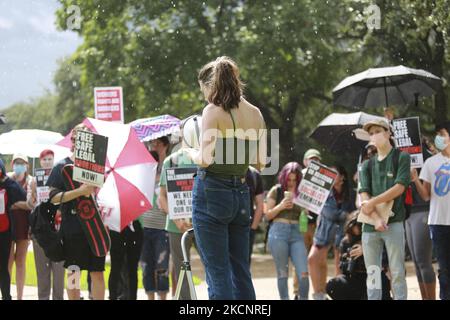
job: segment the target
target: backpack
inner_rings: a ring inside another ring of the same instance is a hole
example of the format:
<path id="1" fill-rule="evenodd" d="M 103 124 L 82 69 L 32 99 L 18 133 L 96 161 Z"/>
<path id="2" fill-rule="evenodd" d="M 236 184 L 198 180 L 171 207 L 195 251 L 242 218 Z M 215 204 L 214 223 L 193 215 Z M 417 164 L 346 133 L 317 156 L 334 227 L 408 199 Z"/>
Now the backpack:
<path id="1" fill-rule="evenodd" d="M 59 262 L 64 260 L 63 243 L 61 233 L 55 229 L 55 217 L 57 212 L 61 207 L 62 201 L 59 206 L 60 207 L 51 203 L 49 198 L 49 200 L 42 202 L 33 209 L 29 217 L 30 219 L 30 223 L 31 233 L 43 250 L 46 256 L 53 262 Z M 62 198 L 64 194 L 60 197 Z"/>
<path id="2" fill-rule="evenodd" d="M 268 252 L 267 251 L 267 246 L 269 231 L 274 219 L 273 219 L 269 221 L 268 220 L 268 224 L 266 230 L 264 242 L 264 253 Z M 284 196 L 283 194 L 281 185 L 277 185 L 276 204 L 277 205 L 281 202 Z"/>
<path id="3" fill-rule="evenodd" d="M 405 199 L 404 203 L 405 211 L 405 219 L 406 221 L 409 217 L 411 213 L 411 209 L 413 201 L 412 196 L 412 190 L 411 186 L 408 186 L 405 191 L 406 196 Z M 399 160 L 401 152 L 400 150 L 395 148 L 394 150 L 393 161 L 393 167 L 394 171 L 393 173 L 394 177 L 397 177 L 399 162 Z M 373 157 L 369 159 L 368 168 L 370 183 L 371 186 L 372 178 L 372 172 L 374 165 L 375 158 Z"/>

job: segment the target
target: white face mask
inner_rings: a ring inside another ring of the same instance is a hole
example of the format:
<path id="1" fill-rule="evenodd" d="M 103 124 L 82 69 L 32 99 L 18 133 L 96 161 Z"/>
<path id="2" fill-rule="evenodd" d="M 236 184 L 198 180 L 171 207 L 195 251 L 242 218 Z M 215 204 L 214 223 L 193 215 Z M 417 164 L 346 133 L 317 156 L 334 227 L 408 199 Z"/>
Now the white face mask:
<path id="1" fill-rule="evenodd" d="M 446 142 L 446 138 L 438 135 L 435 138 L 435 145 L 438 150 L 441 151 L 447 148 L 449 144 L 447 143 Z"/>

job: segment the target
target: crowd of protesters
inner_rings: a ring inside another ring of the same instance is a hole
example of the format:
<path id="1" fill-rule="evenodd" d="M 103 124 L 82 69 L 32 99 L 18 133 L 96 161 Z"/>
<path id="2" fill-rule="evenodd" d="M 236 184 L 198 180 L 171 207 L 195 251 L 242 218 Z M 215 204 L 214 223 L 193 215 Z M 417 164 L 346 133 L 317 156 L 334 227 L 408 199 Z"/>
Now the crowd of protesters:
<path id="1" fill-rule="evenodd" d="M 307 300 L 311 296 L 315 300 L 336 299 L 407 299 L 405 249 L 407 244 L 414 263 L 422 299 L 435 299 L 436 277 L 432 262 L 433 249 L 437 257 L 440 298 L 448 300 L 450 296 L 449 276 L 450 260 L 450 123 L 437 125 L 434 143 L 424 143 L 424 164 L 420 173 L 410 167 L 410 155 L 393 147 L 390 118 L 367 122 L 362 129 L 371 137 L 355 175 L 349 175 L 341 164 L 329 164 L 337 176 L 322 211 L 314 213 L 301 208 L 294 200 L 299 194 L 299 186 L 311 161 L 324 162 L 321 153 L 315 149 L 308 150 L 302 159 L 292 159 L 278 172 L 278 182 L 265 194 L 261 173 L 266 160 L 257 150 L 266 148 L 266 139 L 259 135 L 248 137 L 243 132 L 250 130 L 264 131 L 265 123 L 260 110 L 245 99 L 237 65 L 225 56 L 204 65 L 198 76 L 200 88 L 209 104 L 204 108 L 202 116 L 191 116 L 181 123 L 181 147 L 173 151 L 168 137 L 161 137 L 147 144 L 148 150 L 158 163 L 152 208 L 120 232 L 111 231 L 111 272 L 109 278 L 109 299 L 137 299 L 139 261 L 143 271 L 143 283 L 148 299 L 167 299 L 170 291 L 169 280 L 172 274 L 172 288 L 176 287 L 183 259 L 180 237 L 192 227 L 195 235 L 187 243 L 188 252 L 195 247 L 203 263 L 210 299 L 230 299 L 251 300 L 256 298 L 250 268 L 255 235 L 263 219 L 268 221 L 268 246 L 274 262 L 280 299 L 289 299 L 289 261 L 294 266 L 294 299 Z M 70 276 L 77 272 L 69 267 L 75 265 L 89 273 L 90 299 L 105 299 L 105 257 L 93 256 L 74 211 L 77 198 L 94 194 L 96 188 L 84 184 L 74 190 L 68 190 L 62 181 L 61 167 L 74 162 L 73 155 L 55 164 L 52 150 L 43 150 L 40 156 L 40 167 L 52 170 L 47 182 L 51 204 L 60 205 L 57 219 L 63 242 L 64 262 L 51 261 L 30 234 L 29 214 L 37 206 L 36 181 L 30 174 L 28 157 L 16 153 L 11 160 L 12 172 L 8 173 L 0 159 L 0 286 L 3 300 L 11 299 L 10 287 L 13 264 L 15 268 L 17 299 L 22 299 L 26 276 L 26 261 L 29 242 L 32 238 L 39 299 L 63 299 L 65 272 Z M 169 213 L 166 168 L 197 168 L 192 194 L 193 219 L 170 219 Z M 392 212 L 388 221 L 384 220 L 377 208 L 390 202 Z M 67 288 L 68 299 L 82 299 L 79 286 Z M 184 280 L 179 299 L 191 299 L 188 282 Z M 334 255 L 334 277 L 329 280 L 328 257 Z M 360 215 L 373 219 L 374 225 L 357 222 Z M 239 161 L 238 144 L 245 145 L 244 161 Z M 72 144 L 78 130 L 89 130 L 83 124 L 72 129 Z M 234 161 L 224 161 L 228 153 L 234 154 Z M 408 194 L 412 197 L 410 208 L 406 204 Z M 227 150 L 230 140 L 234 150 Z M 352 188 L 352 180 L 358 185 Z"/>

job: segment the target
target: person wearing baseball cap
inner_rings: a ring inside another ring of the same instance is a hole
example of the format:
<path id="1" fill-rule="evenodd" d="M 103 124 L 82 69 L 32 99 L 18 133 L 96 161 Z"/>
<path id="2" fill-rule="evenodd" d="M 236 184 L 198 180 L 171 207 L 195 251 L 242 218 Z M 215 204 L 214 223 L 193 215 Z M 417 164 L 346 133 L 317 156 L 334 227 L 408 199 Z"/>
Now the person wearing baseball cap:
<path id="1" fill-rule="evenodd" d="M 17 299 L 22 300 L 26 276 L 26 259 L 29 242 L 29 221 L 28 217 L 31 211 L 31 210 L 26 201 L 20 201 L 14 204 L 12 208 L 12 212 L 14 219 L 15 227 L 12 236 L 12 246 L 9 266 L 11 274 L 14 262 L 16 266 L 17 292 Z M 13 172 L 8 173 L 9 178 L 15 181 L 27 192 L 31 186 L 32 178 L 28 173 L 29 167 L 29 159 L 25 154 L 19 153 L 13 154 L 12 163 Z"/>
<path id="2" fill-rule="evenodd" d="M 406 214 L 405 207 L 405 192 L 410 183 L 410 155 L 394 148 L 390 142 L 391 130 L 389 123 L 383 119 L 375 119 L 364 124 L 363 129 L 369 133 L 370 140 L 377 148 L 378 154 L 363 163 L 360 176 L 361 212 L 374 220 L 374 225 L 364 223 L 362 238 L 365 266 L 376 266 L 377 273 L 368 278 L 367 292 L 369 300 L 380 300 L 382 296 L 382 288 L 374 288 L 372 282 L 381 283 L 381 267 L 383 244 L 386 248 L 392 279 L 392 287 L 395 299 L 402 300 L 407 299 L 407 288 L 405 274 L 405 239 L 404 222 Z M 387 224 L 376 210 L 376 206 L 393 201 L 392 212 Z"/>
<path id="3" fill-rule="evenodd" d="M 308 167 L 311 161 L 316 161 L 320 162 L 322 159 L 320 151 L 319 151 L 316 149 L 310 149 L 306 151 L 303 158 L 303 163 L 306 169 Z"/>
<path id="4" fill-rule="evenodd" d="M 304 240 L 308 253 L 313 244 L 313 239 L 315 232 L 317 223 L 317 219 L 318 215 L 312 212 L 308 212 L 307 217 L 308 215 L 308 230 L 304 234 Z M 302 176 L 305 176 L 307 168 L 312 161 L 321 162 L 322 158 L 320 151 L 316 149 L 311 148 L 306 151 L 303 157 L 303 163 Z M 297 300 L 299 299 L 299 284 L 298 277 L 294 271 L 293 283 L 294 299 Z"/>

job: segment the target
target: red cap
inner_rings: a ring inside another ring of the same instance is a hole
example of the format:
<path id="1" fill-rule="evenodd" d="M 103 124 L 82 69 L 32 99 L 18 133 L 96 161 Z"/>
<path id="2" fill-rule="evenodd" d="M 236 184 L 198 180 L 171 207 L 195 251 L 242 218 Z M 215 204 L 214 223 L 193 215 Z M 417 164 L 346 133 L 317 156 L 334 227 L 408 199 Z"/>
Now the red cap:
<path id="1" fill-rule="evenodd" d="M 53 151 L 49 149 L 44 149 L 46 150 L 43 150 L 40 154 L 39 158 L 41 159 L 48 155 L 50 155 L 54 156 L 54 152 Z"/>

